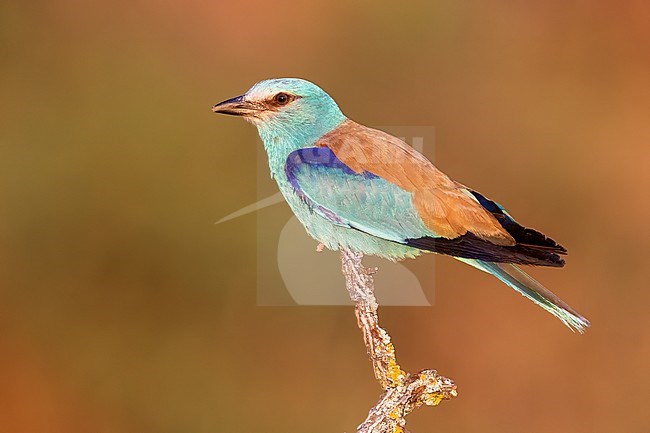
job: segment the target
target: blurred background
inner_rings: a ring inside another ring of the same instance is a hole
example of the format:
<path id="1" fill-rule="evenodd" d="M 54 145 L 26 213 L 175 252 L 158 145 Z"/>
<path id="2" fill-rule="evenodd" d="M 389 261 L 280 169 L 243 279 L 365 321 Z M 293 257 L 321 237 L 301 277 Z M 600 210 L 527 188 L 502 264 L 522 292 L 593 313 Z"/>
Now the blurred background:
<path id="1" fill-rule="evenodd" d="M 585 336 L 573 335 L 559 321 L 488 276 L 447 258 L 408 263 L 435 299 L 433 307 L 387 307 L 380 311 L 383 323 L 395 339 L 401 364 L 409 371 L 434 367 L 459 384 L 459 399 L 411 414 L 408 425 L 413 432 L 650 432 L 647 404 L 650 396 L 649 238 L 650 126 L 650 4 L 644 1 L 438 2 L 273 2 L 8 0 L 0 6 L 0 433 L 149 432 L 351 432 L 380 396 L 350 307 L 258 307 L 256 300 L 256 253 L 258 236 L 256 220 L 271 210 L 215 225 L 216 220 L 256 200 L 258 142 L 254 128 L 240 120 L 213 115 L 210 105 L 245 91 L 252 83 L 269 77 L 299 76 L 316 82 L 335 97 L 347 115 L 366 125 L 426 125 L 436 127 L 435 163 L 454 178 L 503 203 L 521 222 L 551 235 L 570 250 L 566 269 L 534 269 L 532 273 L 593 322 Z M 274 209 L 285 222 L 289 212 L 283 203 Z"/>

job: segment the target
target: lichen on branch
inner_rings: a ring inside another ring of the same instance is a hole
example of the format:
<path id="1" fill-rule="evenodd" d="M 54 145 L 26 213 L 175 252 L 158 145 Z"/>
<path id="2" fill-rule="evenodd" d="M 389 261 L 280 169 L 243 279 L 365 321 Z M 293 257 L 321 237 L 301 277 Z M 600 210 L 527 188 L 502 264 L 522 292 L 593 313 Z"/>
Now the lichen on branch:
<path id="1" fill-rule="evenodd" d="M 370 411 L 366 419 L 357 429 L 357 433 L 405 433 L 406 416 L 416 408 L 423 405 L 436 406 L 442 401 L 457 397 L 456 386 L 452 380 L 439 375 L 435 370 L 424 370 L 413 374 L 405 372 L 398 364 L 393 343 L 388 332 L 379 326 L 378 305 L 374 293 L 374 284 L 373 275 L 377 272 L 377 268 L 365 268 L 362 263 L 363 254 L 346 249 L 341 249 L 342 270 L 346 280 L 346 287 L 352 300 L 355 304 L 355 311 L 358 325 L 362 332 L 368 355 L 373 365 L 374 374 L 384 392 L 377 403 Z"/>

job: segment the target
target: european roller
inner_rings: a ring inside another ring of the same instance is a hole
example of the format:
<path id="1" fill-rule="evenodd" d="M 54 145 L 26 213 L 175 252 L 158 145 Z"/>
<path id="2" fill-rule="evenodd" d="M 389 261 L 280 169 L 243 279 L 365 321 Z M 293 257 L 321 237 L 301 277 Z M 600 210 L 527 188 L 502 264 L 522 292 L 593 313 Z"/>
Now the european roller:
<path id="1" fill-rule="evenodd" d="M 502 206 L 474 190 L 452 179 L 439 170 L 425 157 L 403 141 L 385 132 L 367 127 L 348 119 L 329 95 L 313 83 L 295 77 L 260 81 L 244 94 L 214 105 L 213 112 L 242 117 L 256 126 L 268 156 L 270 171 L 286 201 L 309 235 L 330 249 L 347 248 L 364 254 L 380 256 L 395 261 L 418 256 L 426 252 L 448 255 L 494 276 L 555 316 L 572 329 L 583 332 L 590 322 L 521 269 L 520 265 L 562 267 L 565 263 L 561 257 L 567 250 L 540 232 L 520 225 Z"/>

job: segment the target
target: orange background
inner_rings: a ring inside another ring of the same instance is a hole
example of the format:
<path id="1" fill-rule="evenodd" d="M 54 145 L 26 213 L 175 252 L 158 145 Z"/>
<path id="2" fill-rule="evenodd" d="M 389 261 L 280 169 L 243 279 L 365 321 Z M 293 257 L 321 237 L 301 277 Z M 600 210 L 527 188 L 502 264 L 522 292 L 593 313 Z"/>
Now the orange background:
<path id="1" fill-rule="evenodd" d="M 435 368 L 458 382 L 460 398 L 433 409 L 420 409 L 408 419 L 412 432 L 649 432 L 650 293 L 648 289 L 650 143 L 650 5 L 644 1 L 455 2 L 364 2 L 86 1 L 9 1 L 0 6 L 0 433 L 28 433 L 265 431 L 269 433 L 353 431 L 379 395 L 351 309 L 342 307 L 256 307 L 256 224 L 253 215 L 215 226 L 213 221 L 256 200 L 255 163 L 258 143 L 251 125 L 211 114 L 210 106 L 267 77 L 298 76 L 315 81 L 331 93 L 350 117 L 367 125 L 433 125 L 436 130 L 435 163 L 448 174 L 504 204 L 520 221 L 551 235 L 570 250 L 565 270 L 534 270 L 535 275 L 593 322 L 585 336 L 574 335 L 558 321 L 489 277 L 447 258 L 437 258 L 435 275 L 421 268 L 420 279 L 437 288 L 433 308 L 384 308 L 380 316 L 396 342 L 400 362 L 407 369 Z"/>

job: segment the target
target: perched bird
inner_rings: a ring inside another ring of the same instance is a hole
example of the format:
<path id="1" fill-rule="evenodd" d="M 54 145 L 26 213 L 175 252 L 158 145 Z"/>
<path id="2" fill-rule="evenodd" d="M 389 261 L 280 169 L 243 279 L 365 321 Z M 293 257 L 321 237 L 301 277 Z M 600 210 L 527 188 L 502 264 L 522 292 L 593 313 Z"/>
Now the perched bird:
<path id="1" fill-rule="evenodd" d="M 521 269 L 518 265 L 563 267 L 565 261 L 559 256 L 566 253 L 565 248 L 541 233 L 518 224 L 502 206 L 443 174 L 424 156 L 401 140 L 382 131 L 366 127 L 347 118 L 328 94 L 313 83 L 295 77 L 260 81 L 242 95 L 213 105 L 213 112 L 244 117 L 256 126 L 268 156 L 270 172 L 291 209 L 310 235 L 330 249 L 348 248 L 366 254 L 381 256 L 394 261 L 417 256 L 425 252 L 449 255 L 494 276 L 557 317 L 570 328 L 582 332 L 590 325 L 587 320 Z"/>

